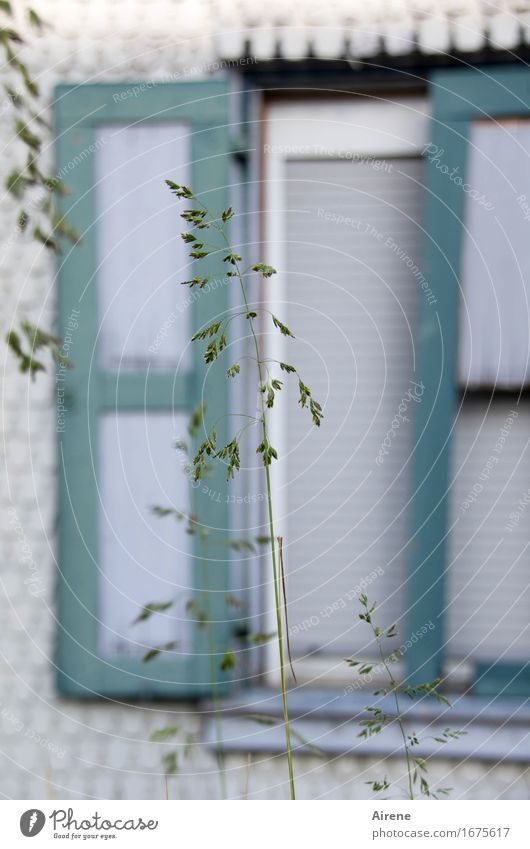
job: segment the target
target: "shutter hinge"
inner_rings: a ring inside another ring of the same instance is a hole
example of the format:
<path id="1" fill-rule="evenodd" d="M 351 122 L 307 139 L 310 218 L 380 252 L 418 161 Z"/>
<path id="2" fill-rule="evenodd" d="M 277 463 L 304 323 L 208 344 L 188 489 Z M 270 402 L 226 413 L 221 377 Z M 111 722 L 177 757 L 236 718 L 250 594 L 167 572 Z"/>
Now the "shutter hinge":
<path id="1" fill-rule="evenodd" d="M 235 135 L 231 139 L 231 153 L 239 162 L 245 162 L 248 160 L 249 150 L 249 138 L 247 133 Z"/>

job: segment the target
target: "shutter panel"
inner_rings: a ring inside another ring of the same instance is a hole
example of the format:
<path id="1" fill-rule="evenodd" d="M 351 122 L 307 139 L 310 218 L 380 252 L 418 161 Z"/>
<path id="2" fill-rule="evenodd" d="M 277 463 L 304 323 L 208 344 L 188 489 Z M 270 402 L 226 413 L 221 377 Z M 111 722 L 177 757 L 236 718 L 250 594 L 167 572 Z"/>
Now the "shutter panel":
<path id="1" fill-rule="evenodd" d="M 297 338 L 284 353 L 296 366 L 318 400 L 325 404 L 325 421 L 318 432 L 305 411 L 289 413 L 287 475 L 288 596 L 293 650 L 299 657 L 315 651 L 336 656 L 366 651 L 366 630 L 357 618 L 357 598 L 362 591 L 381 602 L 380 618 L 390 625 L 403 615 L 404 545 L 407 538 L 408 461 L 410 448 L 409 422 L 401 419 L 389 438 L 387 453 L 379 455 L 401 405 L 402 419 L 412 419 L 421 388 L 414 388 L 414 322 L 423 279 L 419 267 L 422 162 L 419 158 L 398 158 L 378 161 L 292 161 L 287 163 L 287 291 L 289 323 Z"/>
<path id="2" fill-rule="evenodd" d="M 482 401 L 469 399 L 458 413 L 453 453 L 452 528 L 448 574 L 448 591 L 446 637 L 448 655 L 455 660 L 470 659 L 491 662 L 527 661 L 530 648 L 530 590 L 528 580 L 528 549 L 530 545 L 530 451 L 529 447 L 530 411 L 520 405 L 514 417 L 511 402 L 504 400 Z"/>
<path id="3" fill-rule="evenodd" d="M 511 65 L 489 69 L 487 76 L 478 69 L 432 71 L 430 90 L 434 115 L 427 152 L 430 173 L 425 246 L 426 268 L 438 299 L 437 314 L 439 333 L 427 311 L 420 318 L 418 364 L 421 374 L 438 376 L 431 399 L 428 392 L 416 426 L 414 523 L 416 542 L 412 566 L 416 575 L 415 591 L 427 600 L 432 616 L 442 626 L 410 656 L 409 671 L 412 681 L 439 676 L 444 658 L 469 659 L 473 673 L 472 688 L 478 695 L 507 694 L 528 695 L 527 602 L 523 563 L 527 558 L 528 532 L 525 500 L 528 494 L 527 444 L 528 412 L 518 389 L 528 376 L 528 343 L 526 203 L 530 102 L 528 69 Z M 459 407 L 454 390 L 457 385 L 491 389 L 491 397 L 467 391 Z M 520 413 L 513 424 L 509 422 L 511 408 Z M 503 436 L 502 451 L 494 450 Z M 494 392 L 499 387 L 514 393 Z"/>
<path id="4" fill-rule="evenodd" d="M 518 387 L 527 382 L 530 371 L 530 308 L 529 304 L 530 254 L 528 247 L 530 220 L 530 195 L 524 194 L 530 182 L 530 121 L 526 119 L 513 119 L 499 122 L 480 120 L 471 125 L 469 144 L 469 158 L 462 259 L 463 296 L 460 313 L 459 377 L 461 385 L 480 386 L 494 384 L 499 388 Z"/>
<path id="5" fill-rule="evenodd" d="M 209 417 L 221 420 L 219 440 L 224 440 L 228 402 L 225 384 L 219 380 L 210 388 L 199 350 L 187 347 L 190 327 L 206 323 L 227 308 L 227 286 L 217 286 L 200 298 L 190 298 L 180 283 L 194 274 L 178 234 L 181 228 L 178 205 L 163 185 L 167 177 L 190 185 L 213 210 L 229 206 L 230 139 L 228 134 L 229 94 L 225 81 L 156 85 L 135 98 L 125 84 L 60 87 L 57 92 L 58 173 L 65 174 L 72 191 L 61 208 L 84 241 L 66 253 L 59 266 L 59 334 L 64 337 L 75 314 L 77 329 L 70 331 L 73 371 L 58 373 L 58 386 L 64 389 L 66 413 L 58 434 L 60 487 L 59 534 L 59 637 L 57 663 L 61 690 L 70 695 L 96 696 L 199 695 L 211 691 L 211 671 L 205 629 L 198 629 L 183 610 L 186 600 L 204 601 L 201 591 L 206 580 L 217 602 L 208 602 L 217 644 L 225 647 L 231 635 L 225 600 L 228 583 L 226 483 L 221 469 L 215 469 L 209 483 L 219 495 L 219 504 L 189 488 L 173 441 L 186 436 L 186 423 L 204 388 L 210 397 Z M 156 520 L 150 508 L 158 505 L 193 511 L 210 532 L 207 553 L 174 519 Z M 177 598 L 178 604 L 137 627 L 131 624 L 145 604 Z M 144 665 L 140 659 L 150 647 L 177 640 L 177 648 Z M 202 274 L 219 275 L 218 260 L 211 256 L 200 265 Z"/>
<path id="6" fill-rule="evenodd" d="M 189 651 L 192 644 L 192 628 L 185 614 L 185 602 L 193 593 L 190 558 L 192 546 L 185 524 L 170 520 L 161 521 L 151 510 L 154 505 L 179 505 L 179 509 L 190 513 L 190 489 L 186 475 L 175 473 L 174 434 L 186 434 L 187 421 L 184 413 L 131 411 L 117 414 L 111 412 L 101 415 L 99 425 L 99 593 L 99 642 L 102 655 L 109 660 L 122 657 L 143 657 L 151 647 L 176 641 L 181 651 Z M 170 610 L 134 625 L 139 610 L 148 602 L 178 596 L 178 602 Z"/>
<path id="7" fill-rule="evenodd" d="M 97 277 L 100 334 L 98 344 L 99 361 L 104 368 L 124 370 L 161 369 L 189 368 L 190 313 L 184 308 L 188 290 L 178 285 L 179 277 L 187 264 L 187 252 L 179 234 L 183 202 L 177 203 L 164 184 L 165 175 L 171 174 L 175 182 L 186 184 L 190 181 L 191 138 L 189 125 L 172 122 L 152 123 L 138 125 L 106 124 L 97 131 L 101 146 L 95 155 L 98 270 Z"/>

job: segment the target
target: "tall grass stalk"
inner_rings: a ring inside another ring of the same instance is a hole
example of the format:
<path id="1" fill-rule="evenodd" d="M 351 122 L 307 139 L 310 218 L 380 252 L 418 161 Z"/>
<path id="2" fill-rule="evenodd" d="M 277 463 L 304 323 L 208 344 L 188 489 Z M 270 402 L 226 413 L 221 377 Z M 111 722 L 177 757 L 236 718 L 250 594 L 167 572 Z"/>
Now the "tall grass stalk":
<path id="1" fill-rule="evenodd" d="M 226 333 L 231 320 L 239 316 L 244 317 L 248 324 L 255 356 L 251 357 L 254 362 L 260 400 L 259 415 L 254 417 L 226 444 L 219 446 L 215 424 L 199 448 L 193 461 L 195 482 L 204 476 L 208 460 L 216 459 L 226 463 L 228 481 L 240 470 L 240 456 L 239 439 L 244 430 L 255 423 L 259 428 L 261 440 L 255 450 L 261 457 L 264 470 L 268 505 L 267 518 L 270 541 L 270 551 L 280 670 L 280 678 L 286 751 L 291 799 L 295 800 L 295 785 L 285 669 L 285 658 L 282 609 L 282 587 L 276 550 L 276 541 L 270 466 L 279 456 L 270 441 L 269 412 L 273 408 L 276 394 L 282 389 L 283 381 L 271 375 L 271 362 L 285 374 L 295 376 L 298 381 L 299 405 L 309 410 L 314 425 L 319 426 L 323 416 L 321 406 L 313 399 L 310 389 L 302 380 L 296 368 L 289 364 L 264 358 L 255 324 L 259 312 L 268 316 L 277 330 L 284 336 L 294 338 L 288 327 L 268 310 L 250 307 L 245 280 L 256 273 L 267 279 L 277 272 L 272 267 L 261 263 L 242 269 L 242 258 L 232 247 L 226 234 L 226 224 L 234 216 L 231 208 L 222 211 L 218 218 L 214 218 L 206 207 L 189 188 L 167 180 L 167 185 L 178 198 L 193 201 L 193 207 L 180 214 L 190 229 L 180 235 L 190 249 L 190 258 L 200 260 L 210 255 L 220 255 L 226 266 L 226 276 L 237 281 L 241 300 L 240 311 L 225 316 L 198 330 L 191 339 L 207 342 L 202 356 L 206 364 L 213 364 L 228 345 Z M 197 276 L 185 283 L 191 288 L 204 288 L 209 281 L 208 277 Z M 223 247 L 206 243 L 207 230 L 215 231 L 221 235 Z M 227 379 L 235 378 L 240 372 L 240 362 L 235 362 L 227 369 Z"/>

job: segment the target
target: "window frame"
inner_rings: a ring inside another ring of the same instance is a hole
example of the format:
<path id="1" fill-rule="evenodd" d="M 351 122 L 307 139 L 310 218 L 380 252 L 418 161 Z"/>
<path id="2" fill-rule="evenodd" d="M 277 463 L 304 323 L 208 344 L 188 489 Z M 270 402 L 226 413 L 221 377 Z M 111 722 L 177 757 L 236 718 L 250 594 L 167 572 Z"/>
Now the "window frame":
<path id="1" fill-rule="evenodd" d="M 263 223 L 267 260 L 278 272 L 268 281 L 266 293 L 268 310 L 281 315 L 287 301 L 284 271 L 286 267 L 285 218 L 277 212 L 286 209 L 286 175 L 287 161 L 342 159 L 368 157 L 396 160 L 421 155 L 430 118 L 430 103 L 425 93 L 412 92 L 372 98 L 317 97 L 310 100 L 301 98 L 271 99 L 267 106 L 264 136 L 266 158 L 263 163 L 264 193 L 264 208 Z M 337 668 L 338 653 L 334 660 L 310 657 L 298 658 L 296 662 L 301 680 L 323 680 L 328 676 L 332 682 L 347 677 L 346 666 Z M 271 473 L 277 515 L 282 517 L 288 516 L 286 465 L 272 464 Z M 280 458 L 288 455 L 287 418 L 278 416 L 271 419 L 271 442 L 277 447 Z M 279 680 L 275 646 L 270 642 L 264 647 L 266 680 L 275 685 Z M 278 333 L 268 340 L 267 356 L 278 361 L 288 361 L 286 339 Z M 273 587 L 269 585 L 264 605 L 267 611 L 266 630 L 275 630 Z M 393 123 L 399 125 L 399 131 L 392 132 L 382 141 L 382 131 Z M 288 521 L 276 521 L 278 533 L 284 535 Z M 330 149 L 329 134 L 330 119 L 333 123 L 333 147 Z M 351 127 L 356 125 L 358 134 L 352 139 Z"/>
<path id="2" fill-rule="evenodd" d="M 411 592 L 409 598 L 409 626 L 411 634 L 429 618 L 438 624 L 406 656 L 409 681 L 432 680 L 443 675 L 444 649 L 444 631 L 443 612 L 446 601 L 446 575 L 448 567 L 448 553 L 451 446 L 460 391 L 457 373 L 461 254 L 466 193 L 440 169 L 428 166 L 425 217 L 424 263 L 426 276 L 437 299 L 436 311 L 422 301 L 417 329 L 418 374 L 425 386 L 422 404 L 415 410 L 413 468 L 414 494 L 411 516 Z M 504 119 L 530 116 L 530 73 L 527 68 L 511 65 L 478 67 L 462 70 L 433 70 L 428 77 L 432 110 L 430 143 L 443 152 L 444 160 L 450 170 L 457 168 L 460 176 L 465 180 L 471 123 L 477 119 Z M 530 695 L 530 672 L 525 664 L 475 663 L 472 690 L 475 695 Z"/>
<path id="3" fill-rule="evenodd" d="M 77 246 L 65 245 L 57 270 L 58 310 L 58 336 L 64 337 L 71 309 L 80 310 L 71 352 L 74 368 L 63 377 L 66 412 L 64 430 L 57 428 L 58 522 L 57 649 L 56 653 L 57 687 L 63 695 L 91 698 L 98 696 L 143 698 L 176 696 L 197 697 L 211 693 L 211 661 L 205 629 L 192 626 L 193 649 L 187 656 L 161 656 L 146 664 L 140 659 L 104 659 L 98 651 L 98 496 L 92 465 L 97 454 L 98 414 L 106 411 L 131 410 L 192 410 L 199 401 L 205 368 L 198 345 L 193 352 L 192 373 L 182 377 L 170 371 L 159 372 L 146 379 L 146 370 L 116 374 L 91 365 L 97 329 L 97 261 L 95 215 L 95 157 L 93 153 L 99 125 L 110 123 L 179 122 L 190 126 L 191 148 L 191 186 L 213 210 L 229 207 L 231 145 L 230 124 L 231 94 L 226 79 L 175 83 L 113 83 L 58 86 L 55 91 L 56 173 L 64 173 L 72 194 L 60 200 L 60 211 L 83 238 Z M 229 587 L 229 551 L 226 545 L 229 517 L 226 498 L 215 502 L 192 489 L 192 509 L 210 529 L 208 564 L 195 536 L 191 570 L 198 605 L 204 585 L 200 577 L 208 569 L 208 585 L 214 600 L 211 607 L 217 645 L 227 647 L 233 630 L 222 595 Z M 227 287 L 221 285 L 193 304 L 193 326 L 201 325 L 229 306 Z M 228 389 L 218 380 L 209 399 L 209 418 L 223 417 L 228 410 Z M 227 486 L 222 469 L 213 470 L 209 485 L 224 494 Z M 219 259 L 213 256 L 201 261 L 201 274 L 219 274 Z M 228 673 L 218 673 L 221 690 L 226 689 Z M 225 436 L 226 416 L 218 426 L 220 440 Z"/>

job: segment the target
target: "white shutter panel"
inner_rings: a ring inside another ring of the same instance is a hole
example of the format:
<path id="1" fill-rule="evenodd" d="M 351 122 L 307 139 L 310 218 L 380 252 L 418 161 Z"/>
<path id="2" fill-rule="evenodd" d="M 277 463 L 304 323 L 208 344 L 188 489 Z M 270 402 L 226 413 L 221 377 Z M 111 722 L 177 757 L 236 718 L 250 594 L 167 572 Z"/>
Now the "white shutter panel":
<path id="1" fill-rule="evenodd" d="M 530 540 L 530 410 L 518 405 L 519 414 L 515 416 L 510 401 L 495 399 L 491 402 L 469 399 L 459 411 L 454 442 L 452 504 L 446 636 L 448 657 L 459 660 L 471 655 L 475 661 L 527 661 L 530 649 L 530 584 L 528 580 L 528 567 Z"/>
<path id="2" fill-rule="evenodd" d="M 185 512 L 189 510 L 189 485 L 187 477 L 181 472 L 173 443 L 186 432 L 187 418 L 185 413 L 154 413 L 143 411 L 102 415 L 100 422 L 100 594 L 100 645 L 103 656 L 143 656 L 149 648 L 177 640 L 182 653 L 190 643 L 190 624 L 183 608 L 192 595 L 190 575 L 191 539 L 186 532 L 186 524 L 170 518 L 162 522 L 152 511 L 152 507 L 173 505 Z M 176 599 L 176 604 L 169 610 L 151 617 L 144 622 L 132 624 L 145 604 Z"/>
<path id="3" fill-rule="evenodd" d="M 463 296 L 460 313 L 459 379 L 463 386 L 495 385 L 502 387 L 516 387 L 529 380 L 530 371 L 530 120 L 511 120 L 502 122 L 480 121 L 472 125 L 469 146 L 469 165 L 464 186 L 466 197 L 462 261 Z"/>
<path id="4" fill-rule="evenodd" d="M 169 176 L 177 182 L 187 183 L 189 179 L 190 143 L 189 128 L 173 122 L 129 125 L 109 124 L 100 129 L 96 156 L 97 204 L 98 301 L 100 314 L 99 355 L 102 368 L 123 370 L 152 369 L 188 368 L 189 364 L 190 311 L 186 307 L 187 289 L 180 284 L 187 261 L 187 253 L 179 234 L 181 226 L 179 205 L 168 190 L 164 180 Z"/>

